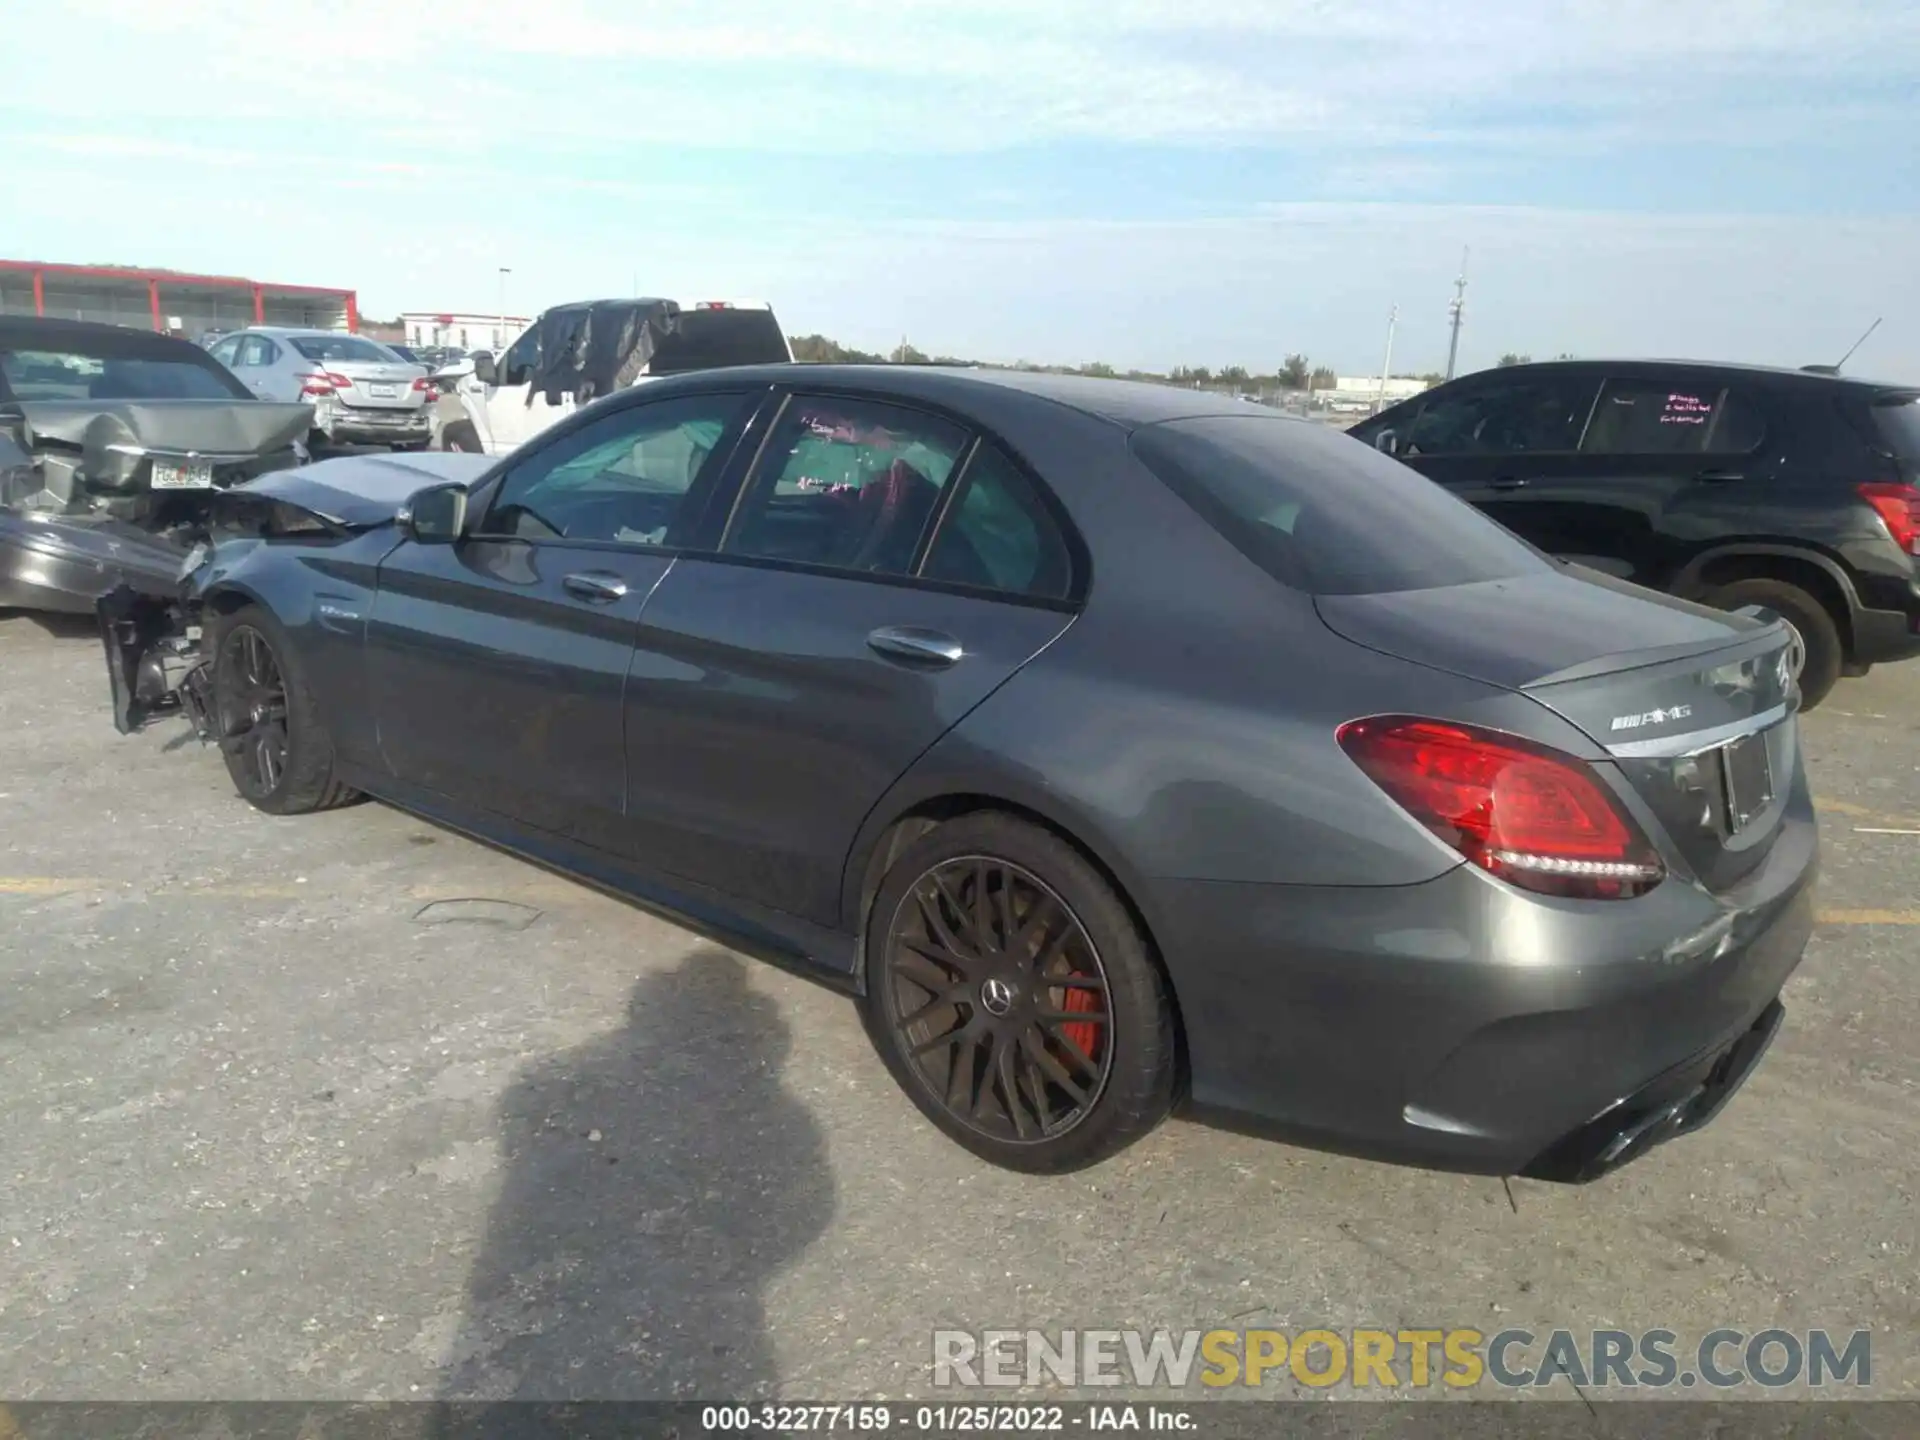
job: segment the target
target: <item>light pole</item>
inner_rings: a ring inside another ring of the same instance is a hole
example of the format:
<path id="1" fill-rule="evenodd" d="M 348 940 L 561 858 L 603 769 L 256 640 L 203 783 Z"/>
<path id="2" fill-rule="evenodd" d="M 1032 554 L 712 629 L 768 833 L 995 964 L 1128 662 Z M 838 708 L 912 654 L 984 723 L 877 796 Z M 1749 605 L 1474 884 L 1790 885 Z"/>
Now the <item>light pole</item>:
<path id="1" fill-rule="evenodd" d="M 1390 368 L 1395 328 L 1397 323 L 1397 304 L 1390 308 L 1385 355 L 1383 362 L 1379 391 L 1374 413 L 1384 407 Z"/>
<path id="2" fill-rule="evenodd" d="M 1455 375 L 1458 345 L 1464 310 L 1464 293 L 1467 284 L 1466 273 L 1468 250 L 1463 247 L 1463 255 L 1459 275 L 1454 283 L 1455 295 L 1449 306 L 1451 333 L 1445 379 L 1450 381 Z"/>
<path id="3" fill-rule="evenodd" d="M 507 319 L 506 290 L 508 277 L 511 273 L 510 267 L 500 267 L 498 273 L 498 324 L 494 349 L 502 352 L 510 342 L 506 333 Z"/>

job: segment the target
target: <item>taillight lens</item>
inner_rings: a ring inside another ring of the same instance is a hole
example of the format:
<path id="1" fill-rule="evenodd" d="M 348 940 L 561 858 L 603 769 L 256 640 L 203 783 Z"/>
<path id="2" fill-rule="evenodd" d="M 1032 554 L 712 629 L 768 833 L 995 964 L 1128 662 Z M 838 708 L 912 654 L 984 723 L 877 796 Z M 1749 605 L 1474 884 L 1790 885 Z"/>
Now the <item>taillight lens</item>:
<path id="1" fill-rule="evenodd" d="M 1418 717 L 1386 716 L 1348 722 L 1336 734 L 1343 751 L 1399 805 L 1472 863 L 1520 888 L 1565 898 L 1622 899 L 1643 894 L 1665 878 L 1665 865 L 1637 826 L 1586 762 L 1508 734 Z"/>
<path id="2" fill-rule="evenodd" d="M 1887 526 L 1897 546 L 1908 555 L 1920 555 L 1920 488 L 1903 483 L 1869 483 L 1859 485 L 1856 490 L 1878 514 Z"/>
<path id="3" fill-rule="evenodd" d="M 300 395 L 304 397 L 319 398 L 334 394 L 334 388 L 326 374 L 305 374 L 298 377 L 301 382 Z"/>
<path id="4" fill-rule="evenodd" d="M 411 389 L 416 392 L 429 393 L 434 389 L 432 382 L 425 376 L 415 378 L 412 382 Z"/>
<path id="5" fill-rule="evenodd" d="M 324 376 L 325 380 L 337 390 L 351 388 L 353 383 L 349 377 L 335 372 L 327 372 Z"/>

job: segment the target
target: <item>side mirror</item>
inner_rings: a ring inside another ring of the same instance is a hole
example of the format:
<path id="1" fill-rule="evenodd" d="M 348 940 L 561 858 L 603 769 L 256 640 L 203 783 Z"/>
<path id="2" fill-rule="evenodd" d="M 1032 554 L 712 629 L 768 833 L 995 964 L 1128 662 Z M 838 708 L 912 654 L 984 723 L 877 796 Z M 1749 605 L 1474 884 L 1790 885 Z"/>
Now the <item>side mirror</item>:
<path id="1" fill-rule="evenodd" d="M 1379 431 L 1373 438 L 1374 447 L 1379 451 L 1390 456 L 1398 456 L 1400 449 L 1400 441 L 1397 432 L 1391 428 L 1386 428 Z"/>
<path id="2" fill-rule="evenodd" d="M 471 358 L 472 369 L 470 373 L 480 382 L 490 386 L 498 383 L 495 363 L 491 355 L 482 354 Z"/>
<path id="3" fill-rule="evenodd" d="M 452 543 L 463 533 L 466 515 L 467 495 L 464 485 L 444 484 L 428 487 L 414 493 L 396 513 L 396 522 L 407 537 L 419 543 Z"/>

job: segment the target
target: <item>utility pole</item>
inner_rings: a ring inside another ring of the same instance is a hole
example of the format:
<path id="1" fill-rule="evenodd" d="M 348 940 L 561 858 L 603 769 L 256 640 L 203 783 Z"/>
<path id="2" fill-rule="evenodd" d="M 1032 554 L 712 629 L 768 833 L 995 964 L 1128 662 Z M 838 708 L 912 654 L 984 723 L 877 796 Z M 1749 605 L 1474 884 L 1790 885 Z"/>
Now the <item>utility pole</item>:
<path id="1" fill-rule="evenodd" d="M 507 280 L 511 272 L 510 267 L 499 267 L 498 296 L 498 308 L 499 322 L 496 334 L 497 340 L 495 350 L 504 351 L 512 339 L 507 333 L 507 307 L 506 298 Z"/>
<path id="2" fill-rule="evenodd" d="M 1397 322 L 1397 304 L 1390 309 L 1385 355 L 1381 375 L 1379 391 L 1374 414 L 1384 407 L 1388 381 L 1391 371 L 1391 360 L 1395 330 Z"/>
<path id="3" fill-rule="evenodd" d="M 1468 249 L 1464 246 L 1459 274 L 1454 283 L 1455 295 L 1449 306 L 1451 333 L 1445 379 L 1450 381 L 1455 375 L 1458 345 L 1464 310 L 1464 293 L 1467 285 L 1466 276 Z"/>

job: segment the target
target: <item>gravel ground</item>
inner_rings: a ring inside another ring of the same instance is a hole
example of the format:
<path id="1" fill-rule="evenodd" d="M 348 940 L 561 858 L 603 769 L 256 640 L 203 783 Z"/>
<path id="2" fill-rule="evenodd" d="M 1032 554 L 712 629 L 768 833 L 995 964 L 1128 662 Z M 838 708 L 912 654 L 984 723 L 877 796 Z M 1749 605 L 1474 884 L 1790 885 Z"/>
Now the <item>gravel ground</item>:
<path id="1" fill-rule="evenodd" d="M 1920 1074 L 1920 663 L 1846 683 L 1806 727 L 1826 836 L 1823 920 L 1788 997 L 1788 1025 L 1756 1078 L 1712 1126 L 1589 1188 L 1497 1181 L 1392 1169 L 1173 1123 L 1103 1170 L 1043 1181 L 988 1170 L 926 1126 L 872 1056 L 848 1002 L 601 896 L 375 803 L 302 819 L 269 819 L 235 799 L 218 760 L 171 722 L 126 739 L 111 730 L 98 645 L 84 632 L 0 615 L 0 1396 L 16 1399 L 925 1396 L 935 1328 L 1442 1326 L 1554 1328 L 1872 1330 L 1874 1395 L 1919 1398 Z"/>

